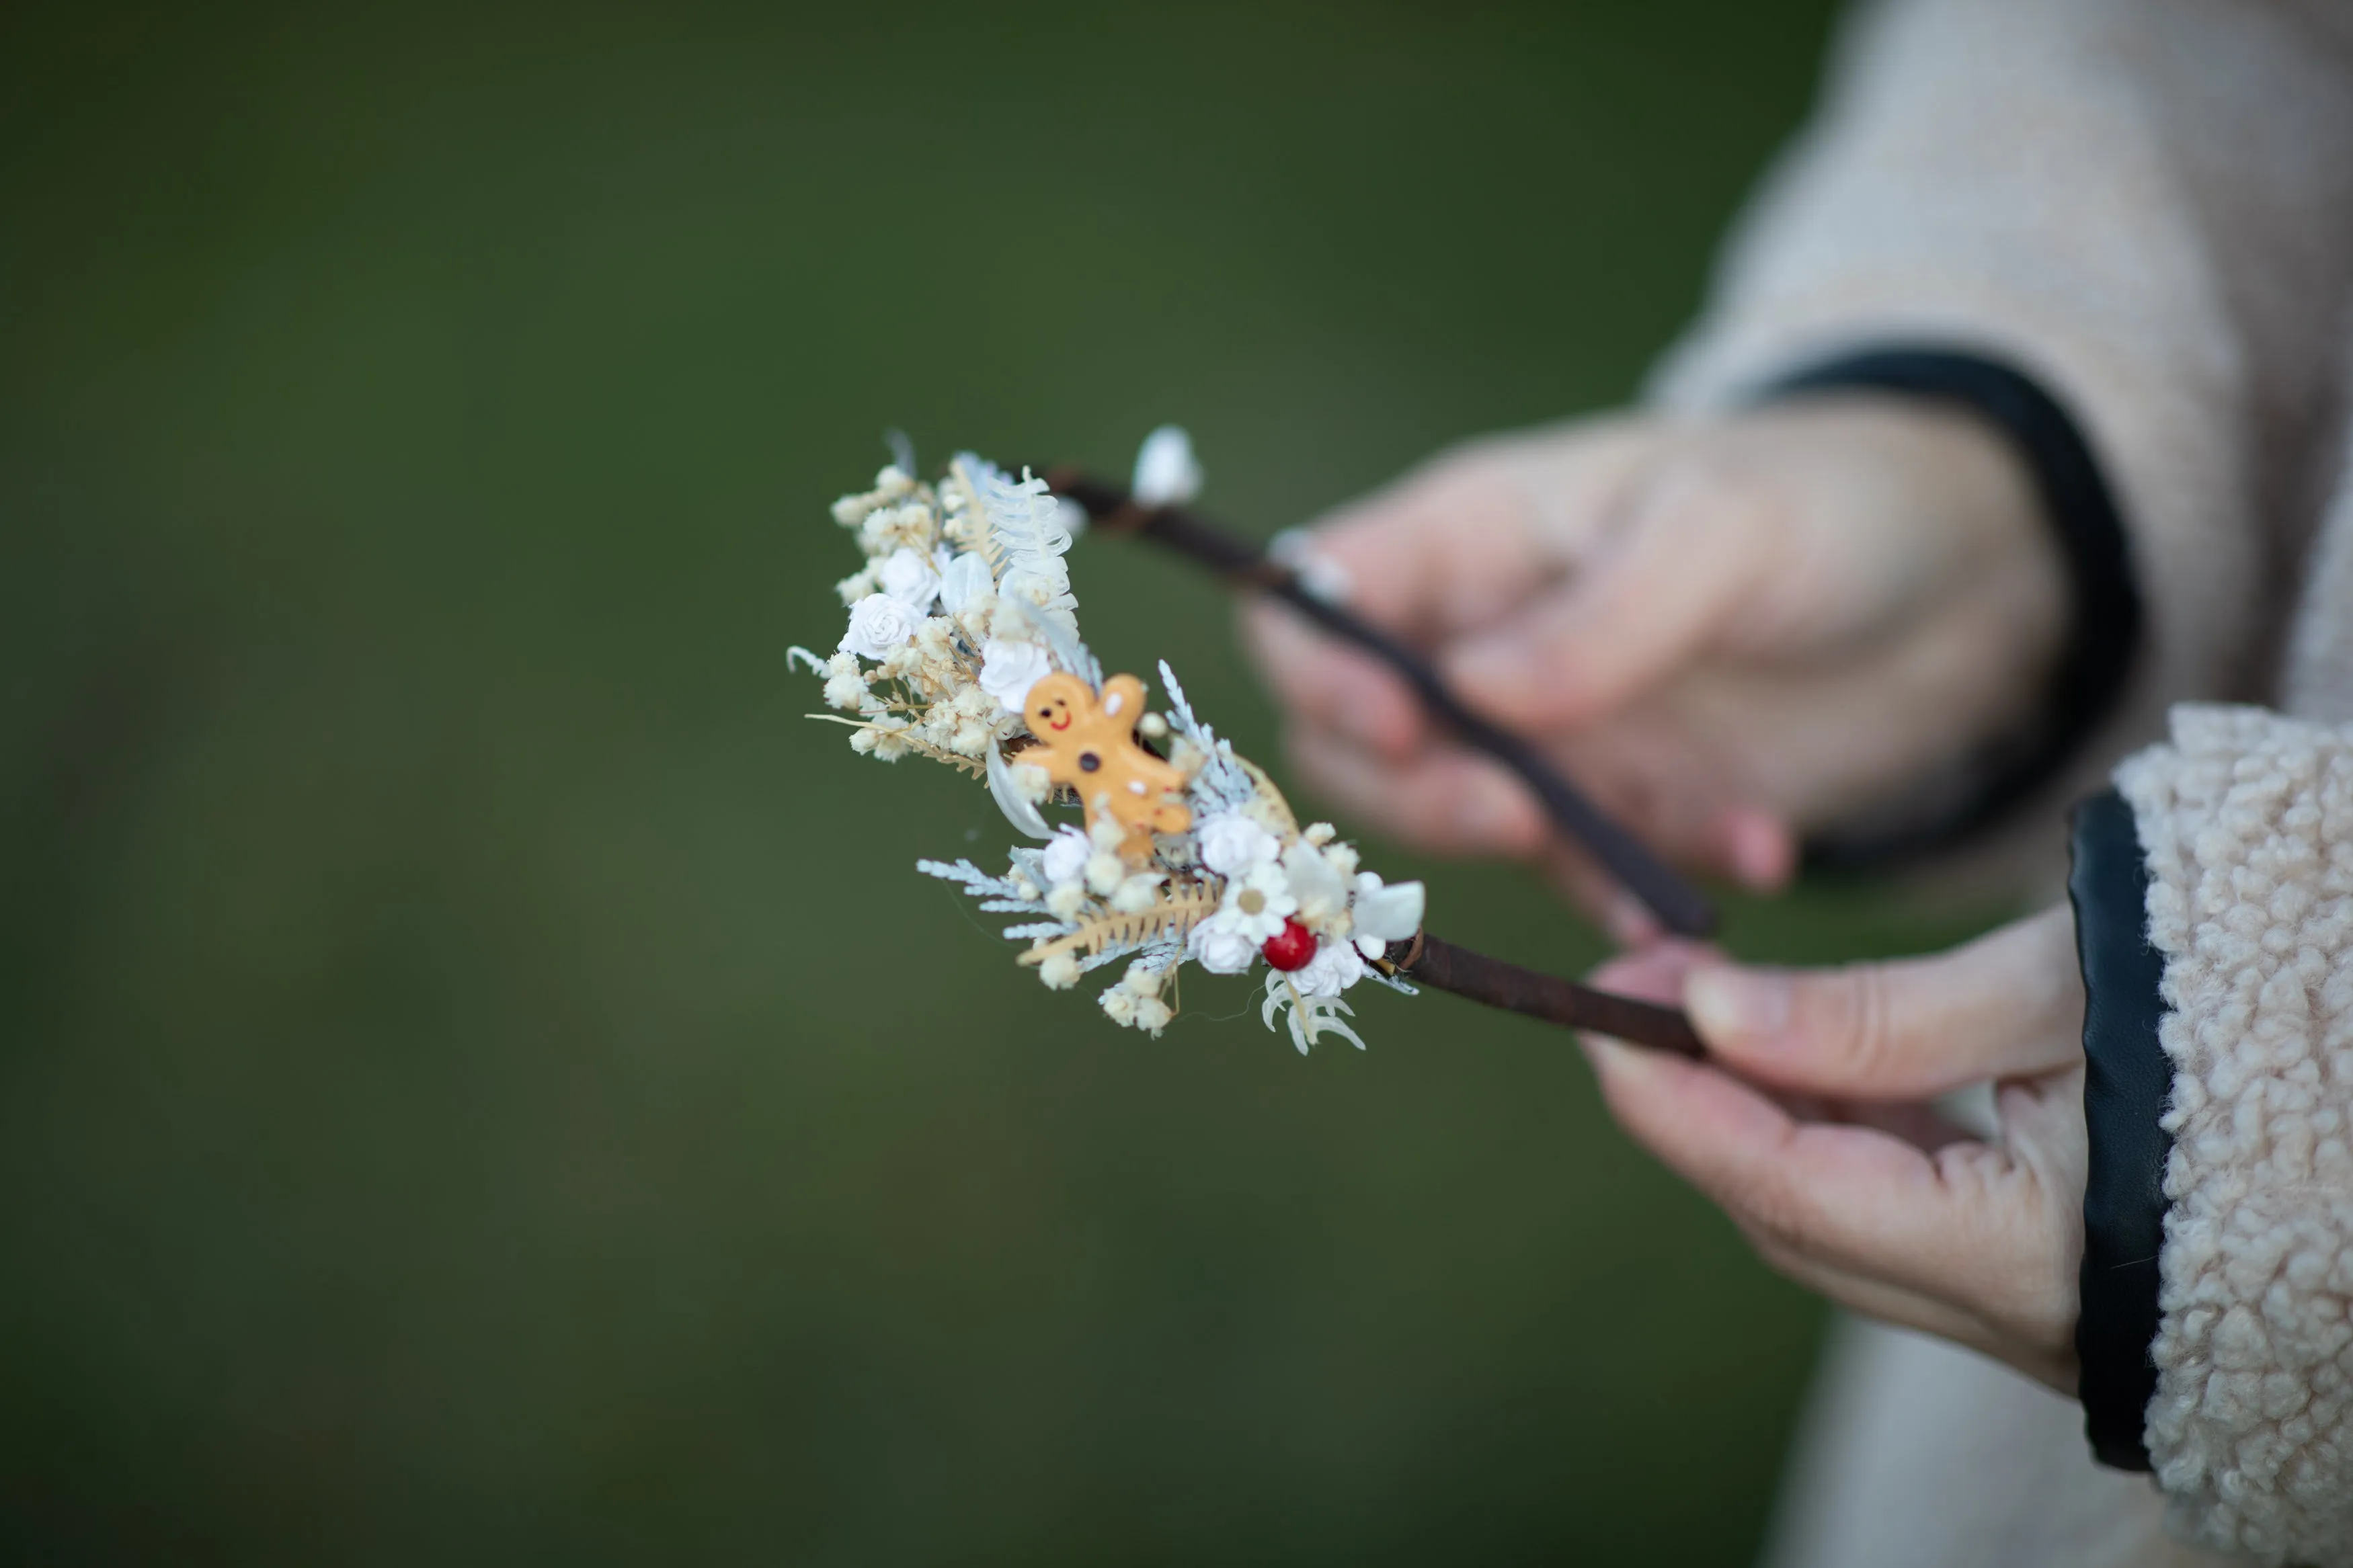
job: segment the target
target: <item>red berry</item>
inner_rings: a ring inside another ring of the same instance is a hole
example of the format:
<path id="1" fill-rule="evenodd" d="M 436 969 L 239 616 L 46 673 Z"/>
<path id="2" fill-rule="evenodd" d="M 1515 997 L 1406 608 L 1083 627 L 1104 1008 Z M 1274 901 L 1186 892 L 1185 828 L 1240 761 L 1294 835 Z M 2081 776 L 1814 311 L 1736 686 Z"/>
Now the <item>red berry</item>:
<path id="1" fill-rule="evenodd" d="M 1308 930 L 1295 920 L 1286 920 L 1282 931 L 1262 944 L 1262 954 L 1271 967 L 1278 971 L 1292 972 L 1303 968 L 1314 960 L 1317 948 L 1317 940 Z"/>

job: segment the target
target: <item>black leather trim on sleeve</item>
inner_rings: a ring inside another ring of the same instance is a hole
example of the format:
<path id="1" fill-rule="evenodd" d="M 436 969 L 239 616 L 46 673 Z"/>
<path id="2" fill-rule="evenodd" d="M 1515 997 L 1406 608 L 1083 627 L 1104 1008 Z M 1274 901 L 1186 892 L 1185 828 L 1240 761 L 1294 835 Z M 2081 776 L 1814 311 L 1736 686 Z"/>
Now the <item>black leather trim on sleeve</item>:
<path id="1" fill-rule="evenodd" d="M 2084 1203 L 2085 1242 L 2079 1275 L 2081 1303 L 2075 1335 L 2087 1435 L 2096 1460 L 2112 1468 L 2145 1471 L 2152 1468 L 2144 1437 L 2146 1414 L 2158 1377 L 2150 1352 L 2159 1327 L 2159 1259 L 2167 1204 L 2161 1186 L 2172 1140 L 2159 1123 L 2170 1094 L 2172 1069 L 2158 1040 L 2163 959 L 2146 940 L 2147 873 L 2131 807 L 2112 789 L 2078 805 L 2073 819 L 2073 862 L 2069 886 L 2086 999 L 2083 1037 L 2086 1058 L 2084 1100 L 2089 1143 L 2088 1180 Z"/>
<path id="2" fill-rule="evenodd" d="M 2019 733 L 1999 737 L 1969 766 L 1952 795 L 1920 819 L 1903 818 L 1816 840 L 1806 847 L 1807 864 L 1817 870 L 1858 868 L 1950 846 L 1999 819 L 2059 775 L 2116 701 L 2138 652 L 2144 613 L 2125 524 L 2101 466 L 2075 418 L 2046 388 L 2020 370 L 1976 352 L 1928 345 L 1892 345 L 1833 358 L 1778 381 L 1765 390 L 1768 398 L 1841 391 L 1869 391 L 1936 400 L 1972 412 L 2007 436 L 2030 470 L 2069 576 L 2073 623 L 2037 719 Z"/>

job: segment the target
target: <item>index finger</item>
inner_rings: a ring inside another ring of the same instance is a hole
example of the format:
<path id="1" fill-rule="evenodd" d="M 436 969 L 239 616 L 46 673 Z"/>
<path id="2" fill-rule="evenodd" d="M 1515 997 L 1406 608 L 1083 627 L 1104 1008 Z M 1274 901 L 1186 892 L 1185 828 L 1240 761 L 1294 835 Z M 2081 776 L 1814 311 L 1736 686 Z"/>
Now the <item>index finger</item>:
<path id="1" fill-rule="evenodd" d="M 1956 1275 L 2000 1244 L 2018 1205 L 2033 1202 L 2039 1177 L 2000 1148 L 1975 1142 L 1951 1144 L 1931 1154 L 1897 1137 L 1857 1125 L 1801 1122 L 1764 1096 L 1710 1067 L 1597 1040 L 1591 1051 L 1610 1110 L 1629 1133 L 1720 1205 L 1745 1229 L 1795 1255 L 1951 1298 L 1973 1299 L 1971 1282 Z"/>

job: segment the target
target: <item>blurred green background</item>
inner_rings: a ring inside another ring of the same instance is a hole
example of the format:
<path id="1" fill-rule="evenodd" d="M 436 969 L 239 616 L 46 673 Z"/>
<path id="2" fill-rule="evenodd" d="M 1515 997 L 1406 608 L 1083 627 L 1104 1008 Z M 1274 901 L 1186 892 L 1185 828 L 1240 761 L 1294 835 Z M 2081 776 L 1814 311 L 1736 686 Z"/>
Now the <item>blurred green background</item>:
<path id="1" fill-rule="evenodd" d="M 0 24 L 0 1542 L 16 1561 L 1738 1563 L 1757 1542 L 1821 1312 L 1750 1261 L 1728 1226 L 1613 1133 L 1566 1037 L 1440 997 L 1363 1000 L 1369 1050 L 1296 1056 L 1212 982 L 1157 1043 L 1041 989 L 915 858 L 997 853 L 1008 836 L 980 794 L 934 768 L 855 760 L 783 650 L 839 635 L 830 583 L 853 563 L 826 505 L 870 480 L 894 425 L 922 448 L 1122 468 L 1150 425 L 1189 424 L 1219 512 L 1271 532 L 1464 435 L 1619 401 L 1699 298 L 1712 241 L 1812 89 L 1827 4 L 477 8 L 11 7 Z M 1213 590 L 1173 564 L 1103 541 L 1074 557 L 1092 640 L 1117 668 L 1167 656 L 1245 750 L 1272 756 L 1272 726 Z M 1452 935 L 1574 971 L 1599 950 L 1530 879 L 1509 869 L 1429 865 L 1370 839 L 1368 863 L 1429 878 Z M 1804 959 L 1917 945 L 1954 931 L 1841 894 L 1738 912 L 1741 950 Z"/>

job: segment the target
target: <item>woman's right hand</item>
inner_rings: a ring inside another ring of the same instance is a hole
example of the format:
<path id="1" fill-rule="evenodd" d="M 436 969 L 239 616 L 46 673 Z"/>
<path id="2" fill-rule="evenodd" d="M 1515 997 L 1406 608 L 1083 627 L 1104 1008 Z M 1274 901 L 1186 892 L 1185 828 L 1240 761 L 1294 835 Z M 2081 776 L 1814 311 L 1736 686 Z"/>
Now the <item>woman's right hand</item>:
<path id="1" fill-rule="evenodd" d="M 1888 804 L 2033 710 L 2064 635 L 2064 572 L 2022 466 L 1999 436 L 1965 416 L 1910 401 L 1863 395 L 1801 400 L 1711 420 L 1619 417 L 1476 443 L 1325 519 L 1310 535 L 1314 552 L 1342 570 L 1353 607 L 1429 650 L 1463 697 L 1501 723 L 1534 737 L 1615 816 L 1679 862 L 1765 890 L 1788 879 L 1800 836 Z M 1289 720 L 1292 753 L 1304 780 L 1371 823 L 1430 850 L 1539 858 L 1624 939 L 1649 934 L 1646 917 L 1552 833 L 1537 802 L 1512 775 L 1436 730 L 1403 683 L 1360 651 L 1329 639 L 1276 602 L 1246 611 L 1247 637 Z"/>

